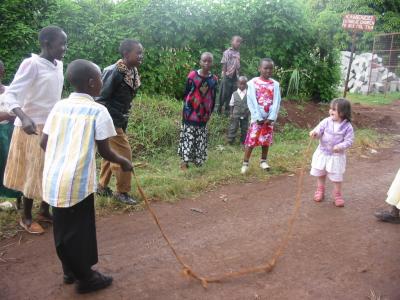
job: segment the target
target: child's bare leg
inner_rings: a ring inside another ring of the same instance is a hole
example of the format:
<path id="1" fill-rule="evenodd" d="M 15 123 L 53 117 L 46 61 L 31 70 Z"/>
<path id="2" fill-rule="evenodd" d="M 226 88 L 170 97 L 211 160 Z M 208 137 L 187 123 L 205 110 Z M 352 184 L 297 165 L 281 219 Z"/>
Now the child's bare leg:
<path id="1" fill-rule="evenodd" d="M 246 146 L 245 149 L 244 157 L 243 161 L 244 163 L 248 163 L 252 153 L 253 149 L 253 148 Z"/>
<path id="2" fill-rule="evenodd" d="M 267 158 L 268 153 L 269 149 L 269 146 L 262 146 L 262 149 L 261 160 L 266 160 Z"/>
<path id="3" fill-rule="evenodd" d="M 340 194 L 341 196 L 342 192 L 342 183 L 340 182 L 333 182 L 334 186 L 334 190 L 333 191 L 335 195 L 338 194 Z"/>
<path id="4" fill-rule="evenodd" d="M 317 177 L 317 188 L 320 187 L 325 188 L 326 176 L 326 175 L 322 176 Z"/>

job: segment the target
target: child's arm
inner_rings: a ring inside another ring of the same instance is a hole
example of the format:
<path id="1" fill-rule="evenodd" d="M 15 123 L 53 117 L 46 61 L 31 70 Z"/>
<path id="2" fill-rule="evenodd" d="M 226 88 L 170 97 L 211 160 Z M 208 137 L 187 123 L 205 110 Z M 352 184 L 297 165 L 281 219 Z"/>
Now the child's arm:
<path id="1" fill-rule="evenodd" d="M 15 118 L 15 116 L 13 116 L 5 112 L 0 112 L 0 122 L 4 121 L 8 121 L 12 122 Z"/>
<path id="2" fill-rule="evenodd" d="M 101 156 L 106 160 L 120 165 L 123 171 L 127 172 L 133 170 L 133 166 L 131 162 L 125 158 L 115 153 L 109 146 L 108 139 L 104 139 L 106 140 L 96 140 L 97 148 L 100 155 Z"/>
<path id="3" fill-rule="evenodd" d="M 328 118 L 326 118 L 320 122 L 311 132 L 310 130 L 309 136 L 313 138 L 317 138 L 317 139 L 321 138 L 326 127 L 326 124 L 328 120 Z"/>
<path id="4" fill-rule="evenodd" d="M 256 98 L 255 90 L 253 82 L 249 82 L 248 84 L 247 95 L 247 103 L 252 119 L 254 119 L 257 121 L 263 121 L 263 120 L 260 115 L 258 109 L 258 104 Z"/>
<path id="5" fill-rule="evenodd" d="M 48 139 L 48 135 L 44 133 L 43 132 L 42 137 L 40 143 L 40 147 L 42 148 L 44 152 L 46 151 Z"/>
<path id="6" fill-rule="evenodd" d="M 223 54 L 223 56 L 221 60 L 222 67 L 222 71 L 221 75 L 223 79 L 224 78 L 227 70 L 227 62 L 228 58 L 226 52 L 226 50 Z"/>
<path id="7" fill-rule="evenodd" d="M 334 146 L 333 149 L 334 152 L 341 152 L 349 148 L 353 144 L 354 140 L 354 130 L 350 123 L 350 125 L 346 131 L 343 142 L 340 143 Z"/>
<path id="8" fill-rule="evenodd" d="M 280 109 L 281 97 L 279 84 L 280 83 L 276 82 L 274 84 L 274 96 L 273 103 L 270 109 L 268 117 L 268 121 L 270 121 L 269 123 L 275 122 L 278 116 L 279 110 Z"/>
<path id="9" fill-rule="evenodd" d="M 14 113 L 21 121 L 23 130 L 28 134 L 36 134 L 36 127 L 34 122 L 23 112 L 21 108 L 23 105 L 23 95 L 26 94 L 35 79 L 37 72 L 36 68 L 32 60 L 24 60 L 20 66 L 11 84 L 7 90 L 5 94 L 5 101 L 8 107 L 10 112 Z"/>

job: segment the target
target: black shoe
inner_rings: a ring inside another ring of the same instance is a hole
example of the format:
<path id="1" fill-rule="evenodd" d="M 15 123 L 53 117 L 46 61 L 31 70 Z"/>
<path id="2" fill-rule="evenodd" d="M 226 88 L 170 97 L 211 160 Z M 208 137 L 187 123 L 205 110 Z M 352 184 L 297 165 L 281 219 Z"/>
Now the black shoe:
<path id="1" fill-rule="evenodd" d="M 93 271 L 92 275 L 89 279 L 85 280 L 81 280 L 77 282 L 76 291 L 81 294 L 93 292 L 98 290 L 103 289 L 111 285 L 114 279 L 110 276 L 104 275 L 99 272 L 95 271 Z"/>
<path id="2" fill-rule="evenodd" d="M 135 205 L 139 202 L 137 200 L 132 197 L 127 193 L 114 193 L 114 198 L 119 201 L 125 204 L 134 205 Z"/>
<path id="3" fill-rule="evenodd" d="M 99 185 L 97 189 L 97 194 L 100 196 L 107 197 L 111 197 L 113 195 L 113 191 L 108 187 L 103 187 Z"/>
<path id="4" fill-rule="evenodd" d="M 75 277 L 73 275 L 65 274 L 63 276 L 63 280 L 64 284 L 73 284 L 75 281 Z"/>

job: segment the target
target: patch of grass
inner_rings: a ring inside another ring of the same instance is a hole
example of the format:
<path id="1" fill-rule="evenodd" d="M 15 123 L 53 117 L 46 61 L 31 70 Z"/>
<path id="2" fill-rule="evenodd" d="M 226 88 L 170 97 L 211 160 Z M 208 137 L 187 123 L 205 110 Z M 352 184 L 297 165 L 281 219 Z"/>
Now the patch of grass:
<path id="1" fill-rule="evenodd" d="M 397 92 L 393 93 L 387 93 L 386 95 L 382 94 L 374 94 L 366 95 L 354 93 L 350 94 L 347 95 L 347 98 L 353 103 L 358 103 L 366 105 L 379 105 L 390 104 L 396 100 L 400 100 L 400 92 Z"/>

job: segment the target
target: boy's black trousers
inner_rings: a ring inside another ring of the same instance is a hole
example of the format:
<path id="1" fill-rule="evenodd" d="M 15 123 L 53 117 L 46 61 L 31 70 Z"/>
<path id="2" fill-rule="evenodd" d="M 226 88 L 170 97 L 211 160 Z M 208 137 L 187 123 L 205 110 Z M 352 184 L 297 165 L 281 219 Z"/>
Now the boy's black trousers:
<path id="1" fill-rule="evenodd" d="M 95 219 L 94 194 L 91 194 L 79 203 L 69 208 L 61 208 L 53 207 L 53 228 L 56 251 L 58 256 L 62 263 L 64 274 L 74 277 L 79 280 L 83 280 L 89 278 L 92 273 L 91 267 L 98 262 L 97 242 L 96 235 Z"/>

